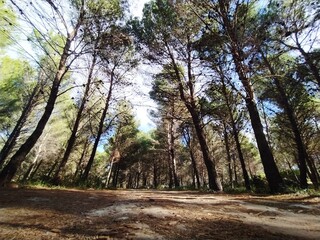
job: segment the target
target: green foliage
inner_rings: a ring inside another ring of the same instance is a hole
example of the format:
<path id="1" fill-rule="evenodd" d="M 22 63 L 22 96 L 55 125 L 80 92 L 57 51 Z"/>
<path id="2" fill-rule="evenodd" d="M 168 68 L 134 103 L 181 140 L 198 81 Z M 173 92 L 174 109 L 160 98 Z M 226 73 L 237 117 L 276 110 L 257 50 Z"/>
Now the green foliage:
<path id="1" fill-rule="evenodd" d="M 132 19 L 129 25 L 130 30 L 136 39 L 136 43 L 140 49 L 143 56 L 151 62 L 167 64 L 169 59 L 168 52 L 174 50 L 181 53 L 181 57 L 186 51 L 186 45 L 198 38 L 198 34 L 201 25 L 200 20 L 192 13 L 192 9 L 186 2 L 178 2 L 174 3 L 167 0 L 161 0 L 159 1 L 152 1 L 145 5 L 143 12 L 143 16 L 141 20 L 137 19 Z M 187 58 L 185 54 L 183 58 Z"/>
<path id="2" fill-rule="evenodd" d="M 92 15 L 92 16 L 96 17 L 100 16 L 101 17 L 107 18 L 111 21 L 115 21 L 122 17 L 123 17 L 124 12 L 123 5 L 124 1 L 116 0 L 111 0 L 107 1 L 103 0 L 90 0 L 88 1 L 87 2 L 87 8 L 88 14 Z"/>
<path id="3" fill-rule="evenodd" d="M 1 129 L 8 127 L 12 125 L 17 114 L 20 112 L 25 100 L 25 98 L 28 94 L 28 88 L 32 82 L 27 78 L 32 76 L 32 70 L 30 66 L 27 62 L 21 60 L 13 59 L 9 57 L 3 57 L 0 61 L 0 115 Z"/>
<path id="4" fill-rule="evenodd" d="M 248 193 L 248 189 L 247 191 L 246 189 L 244 186 L 240 186 L 234 187 L 233 188 L 229 186 L 224 186 L 224 192 L 228 194 L 241 194 Z"/>
<path id="5" fill-rule="evenodd" d="M 141 40 L 144 39 L 145 43 L 149 44 L 153 44 L 153 42 L 161 41 L 166 40 L 172 36 L 170 30 L 174 27 L 177 22 L 177 15 L 174 10 L 173 6 L 166 0 L 162 0 L 160 1 L 152 1 L 145 5 L 143 12 L 143 17 L 141 23 L 141 28 L 143 25 L 143 30 Z"/>
<path id="6" fill-rule="evenodd" d="M 136 162 L 142 159 L 144 155 L 148 152 L 152 146 L 152 142 L 151 138 L 148 134 L 139 132 L 137 125 L 132 114 L 131 103 L 124 101 L 119 104 L 118 111 L 120 114 L 118 118 L 114 136 L 109 140 L 110 144 L 109 148 L 113 150 L 117 148 L 121 155 L 120 164 L 122 169 L 125 169 L 132 165 Z"/>
<path id="7" fill-rule="evenodd" d="M 297 179 L 299 175 L 299 171 L 297 170 L 285 170 L 280 172 L 281 176 L 283 177 L 284 183 L 285 184 L 287 188 L 293 188 L 298 189 L 300 188 L 300 184 L 298 179 Z"/>
<path id="8" fill-rule="evenodd" d="M 152 99 L 157 101 L 159 103 L 164 105 L 169 104 L 172 102 L 176 101 L 179 96 L 179 93 L 176 86 L 176 78 L 174 70 L 170 65 L 165 65 L 163 68 L 162 72 L 157 74 L 156 75 L 152 84 L 152 89 L 149 94 Z"/>
<path id="9" fill-rule="evenodd" d="M 253 175 L 251 182 L 252 182 L 251 184 L 254 188 L 253 192 L 254 191 L 256 193 L 261 193 L 259 194 L 263 193 L 266 194 L 264 193 L 269 193 L 269 190 L 267 181 L 265 177 L 255 175 L 254 177 Z"/>
<path id="10" fill-rule="evenodd" d="M 16 24 L 16 16 L 14 12 L 8 7 L 5 0 L 1 0 L 3 1 L 0 1 L 0 48 L 2 48 L 6 46 L 11 43 L 12 43 L 12 37 L 11 35 L 14 28 Z"/>

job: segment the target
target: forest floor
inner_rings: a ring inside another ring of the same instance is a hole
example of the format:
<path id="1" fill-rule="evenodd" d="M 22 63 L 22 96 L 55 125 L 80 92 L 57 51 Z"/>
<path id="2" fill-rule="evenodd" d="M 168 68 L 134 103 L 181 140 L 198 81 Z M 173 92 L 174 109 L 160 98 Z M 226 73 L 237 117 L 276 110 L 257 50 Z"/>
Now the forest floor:
<path id="1" fill-rule="evenodd" d="M 320 239 L 320 198 L 300 195 L 286 195 L 266 196 L 217 194 L 188 191 L 119 190 L 80 190 L 33 188 L 20 188 L 18 189 L 0 189 L 0 239 L 120 239 L 250 239 Z"/>

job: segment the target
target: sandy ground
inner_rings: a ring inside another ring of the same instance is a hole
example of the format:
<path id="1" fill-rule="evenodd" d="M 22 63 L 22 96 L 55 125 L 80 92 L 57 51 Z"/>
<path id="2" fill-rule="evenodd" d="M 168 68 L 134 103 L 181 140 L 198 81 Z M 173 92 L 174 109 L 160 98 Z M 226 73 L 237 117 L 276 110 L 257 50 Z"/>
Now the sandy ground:
<path id="1" fill-rule="evenodd" d="M 306 197 L 295 195 L 267 196 L 233 195 L 219 194 L 184 191 L 114 190 L 99 191 L 95 190 L 67 190 L 45 189 L 0 189 L 0 239 L 157 239 L 320 239 L 320 197 Z"/>

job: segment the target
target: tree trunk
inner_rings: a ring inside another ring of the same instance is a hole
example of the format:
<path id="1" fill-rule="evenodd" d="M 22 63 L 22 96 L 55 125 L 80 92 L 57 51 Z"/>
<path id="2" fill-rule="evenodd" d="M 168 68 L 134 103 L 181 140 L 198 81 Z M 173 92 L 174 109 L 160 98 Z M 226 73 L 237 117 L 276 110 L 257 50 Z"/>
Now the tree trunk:
<path id="1" fill-rule="evenodd" d="M 261 101 L 262 112 L 264 124 L 265 124 L 265 129 L 267 141 L 269 145 L 270 147 L 272 142 L 270 131 L 268 122 L 267 115 L 265 111 L 265 107 L 263 101 Z"/>
<path id="2" fill-rule="evenodd" d="M 295 114 L 290 104 L 286 94 L 285 90 L 282 85 L 280 80 L 275 76 L 277 76 L 274 70 L 262 51 L 260 51 L 261 54 L 265 62 L 265 63 L 273 77 L 274 83 L 279 94 L 278 96 L 280 105 L 282 106 L 287 116 L 290 123 L 290 126 L 293 133 L 297 149 L 300 174 L 300 184 L 301 188 L 305 188 L 304 189 L 308 187 L 307 180 L 307 164 L 306 164 L 308 156 L 305 146 L 303 142 L 296 118 Z M 316 186 L 317 185 L 316 181 L 313 181 L 314 185 Z M 313 179 L 315 178 L 310 178 Z"/>
<path id="3" fill-rule="evenodd" d="M 214 161 L 210 158 L 209 150 L 205 137 L 203 129 L 200 123 L 200 119 L 197 113 L 191 108 L 190 107 L 189 111 L 191 114 L 198 139 L 199 143 L 202 153 L 203 159 L 207 169 L 208 174 L 209 188 L 216 191 L 222 191 L 222 186 L 217 174 L 215 165 Z"/>
<path id="4" fill-rule="evenodd" d="M 232 169 L 232 161 L 230 152 L 229 139 L 228 133 L 227 131 L 225 122 L 223 122 L 224 130 L 224 139 L 226 151 L 227 156 L 228 172 L 229 177 L 229 181 L 231 185 L 231 188 L 234 188 L 233 180 Z"/>
<path id="5" fill-rule="evenodd" d="M 189 147 L 189 151 L 192 164 L 193 172 L 195 176 L 196 182 L 196 188 L 199 189 L 200 189 L 201 185 L 200 184 L 199 172 L 198 171 L 196 162 L 195 157 L 193 151 L 191 147 Z"/>
<path id="6" fill-rule="evenodd" d="M 255 136 L 264 170 L 269 186 L 271 192 L 277 192 L 281 191 L 281 186 L 283 182 L 278 169 L 275 162 L 273 155 L 266 139 L 258 110 L 256 104 L 254 97 L 254 92 L 250 81 L 246 75 L 246 71 L 244 66 L 242 62 L 243 56 L 242 50 L 238 47 L 242 44 L 239 44 L 239 40 L 236 33 L 237 31 L 231 23 L 229 17 L 226 1 L 220 0 L 218 2 L 220 12 L 224 26 L 230 39 L 230 49 L 234 64 L 235 64 L 236 71 L 243 86 L 245 90 L 246 94 L 245 100 L 250 117 L 251 123 Z"/>
<path id="7" fill-rule="evenodd" d="M 308 156 L 307 157 L 307 164 L 309 168 L 310 172 L 309 177 L 310 175 L 310 178 L 313 184 L 315 189 L 319 189 L 319 175 L 316 168 L 313 160 Z"/>
<path id="8" fill-rule="evenodd" d="M 9 162 L 4 168 L 0 174 L 0 186 L 1 186 L 11 181 L 21 164 L 25 159 L 27 155 L 31 150 L 41 135 L 49 119 L 54 108 L 55 103 L 58 95 L 60 84 L 63 78 L 67 71 L 66 65 L 70 52 L 71 44 L 75 37 L 82 21 L 84 16 L 84 0 L 82 0 L 82 5 L 79 16 L 77 24 L 74 29 L 72 33 L 69 33 L 62 53 L 56 75 L 53 81 L 50 93 L 44 112 L 37 125 L 34 131 L 25 142 L 12 157 Z"/>
<path id="9" fill-rule="evenodd" d="M 171 119 L 168 119 L 168 149 L 170 162 L 171 168 L 171 174 L 173 178 L 173 181 L 174 187 L 179 187 L 179 183 L 177 173 L 176 166 L 175 149 L 174 142 L 175 144 L 174 129 L 174 122 L 173 118 L 169 118 Z"/>
<path id="10" fill-rule="evenodd" d="M 5 160 L 14 147 L 16 143 L 16 141 L 20 134 L 21 130 L 25 123 L 27 119 L 34 104 L 36 95 L 37 95 L 39 88 L 39 82 L 34 88 L 29 98 L 27 103 L 24 107 L 22 112 L 12 132 L 11 132 L 0 153 L 0 170 L 3 164 L 4 164 Z"/>
<path id="11" fill-rule="evenodd" d="M 43 160 L 40 160 L 35 167 L 34 170 L 32 168 L 32 172 L 31 172 L 29 177 L 28 180 L 32 180 L 42 164 L 43 164 Z"/>
<path id="12" fill-rule="evenodd" d="M 238 179 L 237 170 L 236 159 L 234 155 L 233 157 L 233 167 L 234 177 L 234 181 L 235 185 L 238 185 Z"/>
<path id="13" fill-rule="evenodd" d="M 44 140 L 46 139 L 47 133 L 43 138 L 41 143 L 40 143 L 36 152 L 36 153 L 35 157 L 33 161 L 30 165 L 28 170 L 25 174 L 22 180 L 22 182 L 26 181 L 26 179 L 27 181 L 31 172 L 37 164 L 38 162 L 38 160 L 42 151 L 43 145 L 45 141 Z"/>
<path id="14" fill-rule="evenodd" d="M 138 189 L 139 187 L 139 185 L 141 173 L 142 172 L 138 171 L 136 172 L 135 181 L 135 188 Z"/>
<path id="15" fill-rule="evenodd" d="M 82 167 L 81 165 L 82 165 L 84 159 L 88 149 L 89 143 L 89 139 L 86 139 L 86 140 L 83 147 L 82 152 L 77 165 L 76 168 L 76 170 L 74 174 L 74 180 L 76 180 L 79 173 Z"/>
<path id="16" fill-rule="evenodd" d="M 169 189 L 172 189 L 174 185 L 173 168 L 173 164 L 172 157 L 174 157 L 174 150 L 173 148 L 171 152 L 170 145 L 171 144 L 170 137 L 170 127 L 168 122 L 167 135 L 167 153 L 168 171 L 168 185 Z"/>
<path id="17" fill-rule="evenodd" d="M 200 183 L 199 171 L 198 170 L 196 161 L 192 147 L 191 139 L 190 134 L 190 130 L 188 126 L 183 130 L 183 136 L 185 141 L 186 141 L 188 149 L 189 149 L 189 153 L 190 155 L 193 172 L 196 181 L 195 188 L 200 189 L 201 186 Z"/>
<path id="18" fill-rule="evenodd" d="M 112 159 L 111 158 L 111 162 L 109 171 L 106 182 L 106 187 L 108 187 L 110 183 L 112 171 L 113 171 L 114 160 Z"/>
<path id="19" fill-rule="evenodd" d="M 222 73 L 221 68 L 220 71 L 219 71 L 223 87 L 222 91 L 225 98 L 226 104 L 227 102 L 227 107 L 230 118 L 232 129 L 233 134 L 236 145 L 236 147 L 238 154 L 239 159 L 241 166 L 243 176 L 245 183 L 246 190 L 250 191 L 251 189 L 250 183 L 250 179 L 247 171 L 245 162 L 239 138 L 239 133 L 233 113 L 229 99 L 227 95 L 227 92 L 223 74 Z"/>
<path id="20" fill-rule="evenodd" d="M 148 187 L 147 186 L 147 184 L 148 176 L 144 170 L 142 178 L 143 183 L 142 186 L 144 188 Z"/>
<path id="21" fill-rule="evenodd" d="M 178 82 L 178 86 L 181 100 L 182 100 L 191 116 L 193 122 L 203 158 L 208 174 L 209 188 L 215 191 L 222 191 L 223 189 L 217 173 L 215 164 L 213 160 L 210 156 L 209 150 L 200 118 L 195 101 L 194 90 L 194 80 L 192 75 L 191 56 L 191 44 L 190 41 L 187 45 L 188 51 L 187 50 L 188 56 L 188 61 L 187 63 L 188 67 L 187 72 L 188 70 L 188 81 L 187 83 L 189 94 L 186 95 L 183 82 L 179 68 L 173 55 L 167 44 L 166 44 L 168 52 L 170 56 L 174 70 L 176 78 Z"/>
<path id="22" fill-rule="evenodd" d="M 310 59 L 309 54 L 306 52 L 304 50 L 299 42 L 299 38 L 296 32 L 295 35 L 298 50 L 304 58 L 305 59 L 305 63 L 309 66 L 310 71 L 316 80 L 318 84 L 319 89 L 320 87 L 320 76 L 318 67 L 312 62 L 312 59 Z"/>
<path id="23" fill-rule="evenodd" d="M 98 129 L 97 136 L 96 136 L 92 151 L 86 167 L 84 172 L 81 177 L 81 181 L 84 182 L 87 180 L 88 176 L 92 166 L 98 145 L 102 134 L 103 134 L 104 128 L 104 122 L 107 114 L 108 108 L 109 110 L 109 105 L 112 93 L 114 81 L 114 76 L 113 72 L 111 73 L 110 84 L 107 97 L 105 102 L 105 106 L 102 113 L 99 124 Z"/>
<path id="24" fill-rule="evenodd" d="M 155 189 L 157 188 L 159 184 L 158 179 L 158 167 L 155 160 L 153 160 L 153 184 Z"/>
<path id="25" fill-rule="evenodd" d="M 113 187 L 116 188 L 118 183 L 118 179 L 120 168 L 119 169 L 119 164 L 118 162 L 113 165 L 115 166 L 114 170 L 112 184 Z"/>
<path id="26" fill-rule="evenodd" d="M 61 178 L 60 174 L 62 174 L 67 163 L 71 153 L 74 145 L 76 141 L 77 135 L 78 130 L 82 116 L 83 111 L 85 107 L 89 93 L 91 85 L 92 77 L 97 58 L 97 54 L 94 47 L 93 52 L 93 59 L 90 67 L 85 90 L 80 106 L 78 110 L 71 134 L 69 138 L 65 152 L 58 168 L 53 178 L 53 183 L 58 184 L 56 185 L 60 184 Z"/>
<path id="27" fill-rule="evenodd" d="M 282 180 L 271 151 L 263 131 L 263 127 L 260 119 L 259 114 L 257 107 L 255 103 L 252 99 L 246 98 L 246 102 L 250 117 L 252 126 L 256 139 L 260 155 L 266 176 L 271 192 L 275 193 L 281 191 Z"/>
<path id="28" fill-rule="evenodd" d="M 168 151 L 168 156 L 167 160 L 168 164 L 168 174 L 167 172 L 168 178 L 168 185 L 169 189 L 172 189 L 174 184 L 173 176 L 172 163 L 170 156 L 170 154 Z"/>

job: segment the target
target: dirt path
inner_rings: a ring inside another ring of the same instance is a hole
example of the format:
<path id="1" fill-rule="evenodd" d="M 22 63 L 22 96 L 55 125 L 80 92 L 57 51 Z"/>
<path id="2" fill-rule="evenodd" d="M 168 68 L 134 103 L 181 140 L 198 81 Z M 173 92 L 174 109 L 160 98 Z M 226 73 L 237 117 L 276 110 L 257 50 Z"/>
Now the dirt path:
<path id="1" fill-rule="evenodd" d="M 259 197 L 244 195 L 207 194 L 196 192 L 154 191 L 132 191 L 118 190 L 114 191 L 31 189 L 0 189 L 0 239 L 320 239 L 320 198 L 314 197 L 305 198 L 288 195 L 272 197 Z"/>

